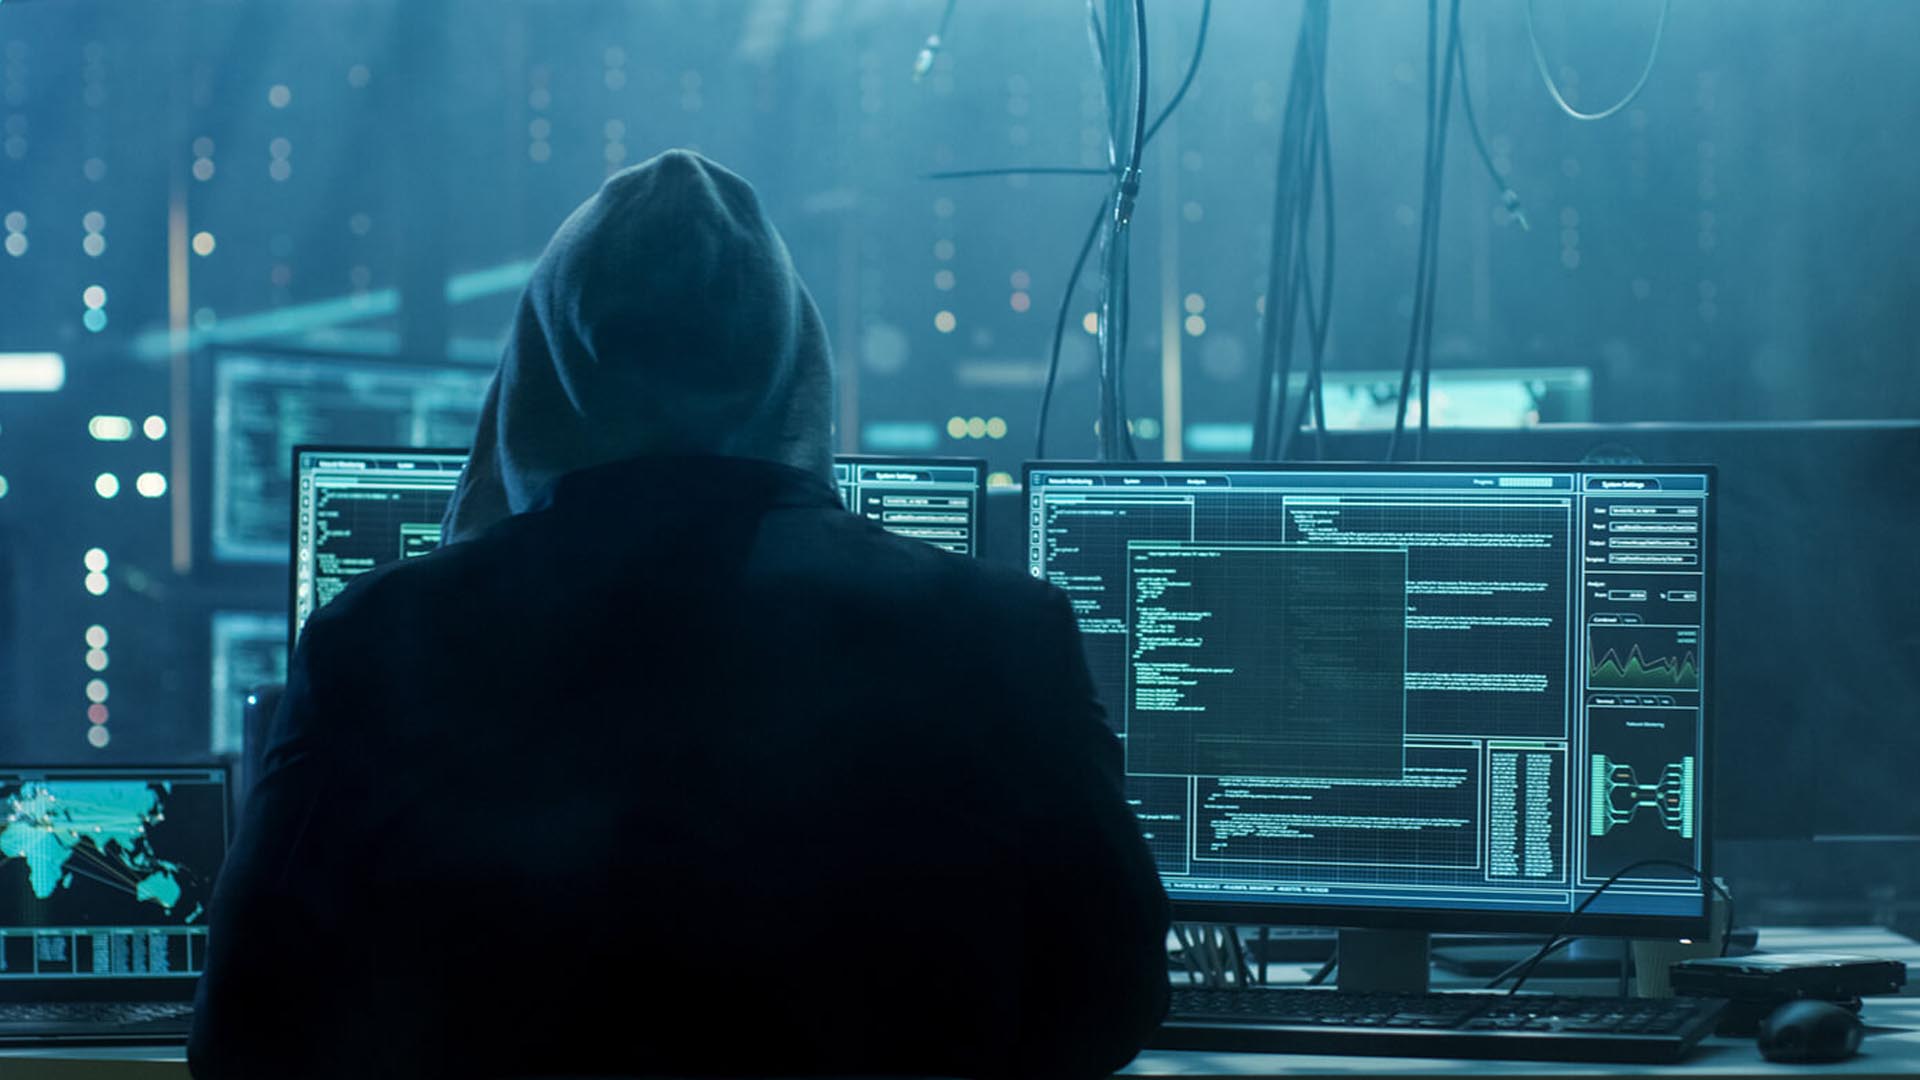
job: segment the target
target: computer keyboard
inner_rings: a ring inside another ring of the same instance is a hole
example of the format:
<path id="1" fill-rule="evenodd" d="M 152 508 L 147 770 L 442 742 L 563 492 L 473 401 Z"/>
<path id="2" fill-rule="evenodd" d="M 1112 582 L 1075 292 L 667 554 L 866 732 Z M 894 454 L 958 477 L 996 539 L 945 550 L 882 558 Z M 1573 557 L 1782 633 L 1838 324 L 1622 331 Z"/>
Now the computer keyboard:
<path id="1" fill-rule="evenodd" d="M 54 1042 L 70 1043 L 169 1042 L 184 1039 L 192 1020 L 191 1002 L 42 1002 L 38 1003 L 0 1003 L 0 1046 Z"/>
<path id="2" fill-rule="evenodd" d="M 1356 993 L 1303 989 L 1208 990 L 1175 987 L 1169 1016 L 1150 1044 L 1155 1048 L 1251 1052 L 1649 1063 L 1676 1063 L 1713 1030 L 1725 1001 L 1703 998 L 1647 999 L 1491 993 Z"/>

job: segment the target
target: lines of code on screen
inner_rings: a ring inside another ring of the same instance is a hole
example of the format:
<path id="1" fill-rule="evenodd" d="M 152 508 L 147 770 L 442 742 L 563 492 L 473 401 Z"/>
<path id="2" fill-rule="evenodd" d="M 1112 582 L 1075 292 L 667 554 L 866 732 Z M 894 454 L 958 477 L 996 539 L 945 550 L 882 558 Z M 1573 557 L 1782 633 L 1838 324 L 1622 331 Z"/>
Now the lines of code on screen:
<path id="1" fill-rule="evenodd" d="M 1611 872 L 1644 857 L 1698 865 L 1704 706 L 1705 475 L 1640 477 L 1450 466 L 1367 469 L 1034 465 L 1028 470 L 1029 570 L 1067 592 L 1080 622 L 1089 669 L 1125 751 L 1127 793 L 1173 898 L 1524 913 L 1566 912 Z M 1699 885 L 1684 873 L 1653 870 L 1619 883 L 1593 910 L 1644 915 L 1696 915 Z"/>
<path id="2" fill-rule="evenodd" d="M 466 456 L 462 453 L 387 451 L 303 451 L 296 465 L 299 504 L 295 538 L 293 607 L 296 634 L 311 614 L 337 597 L 357 576 L 384 565 L 433 552 L 440 542 L 442 516 L 455 488 Z"/>

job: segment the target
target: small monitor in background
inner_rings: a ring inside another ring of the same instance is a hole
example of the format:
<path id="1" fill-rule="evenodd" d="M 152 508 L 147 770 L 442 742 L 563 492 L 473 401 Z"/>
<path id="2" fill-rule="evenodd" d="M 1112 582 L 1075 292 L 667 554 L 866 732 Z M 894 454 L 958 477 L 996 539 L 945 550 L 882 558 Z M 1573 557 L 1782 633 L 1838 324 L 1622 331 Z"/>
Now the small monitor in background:
<path id="1" fill-rule="evenodd" d="M 209 749 L 215 756 L 238 754 L 246 747 L 244 719 L 248 695 L 257 687 L 285 682 L 287 668 L 288 630 L 284 617 L 263 612 L 219 611 L 213 614 L 210 627 L 211 648 Z M 236 777 L 236 792 L 241 784 Z"/>
<path id="2" fill-rule="evenodd" d="M 286 556 L 287 502 L 293 489 L 286 453 L 291 446 L 447 446 L 466 442 L 473 430 L 494 368 L 427 364 L 370 357 L 235 347 L 212 350 L 208 365 L 212 414 L 208 511 L 210 552 L 220 562 L 275 562 Z"/>
<path id="3" fill-rule="evenodd" d="M 439 545 L 442 517 L 457 485 L 468 454 L 464 449 L 305 447 L 295 449 L 291 619 L 290 639 L 295 642 L 308 617 L 343 591 L 354 577 L 384 565 L 433 552 Z"/>
<path id="4" fill-rule="evenodd" d="M 875 522 L 891 533 L 925 542 L 957 554 L 978 556 L 987 471 L 985 460 L 954 458 L 899 458 L 842 455 L 835 458 L 835 474 L 841 497 L 848 509 Z"/>
<path id="5" fill-rule="evenodd" d="M 111 998 L 113 985 L 136 982 L 159 996 L 189 999 L 206 957 L 206 904 L 226 851 L 230 802 L 225 768 L 0 768 L 0 910 L 0 1000 L 68 1000 L 94 993 Z"/>

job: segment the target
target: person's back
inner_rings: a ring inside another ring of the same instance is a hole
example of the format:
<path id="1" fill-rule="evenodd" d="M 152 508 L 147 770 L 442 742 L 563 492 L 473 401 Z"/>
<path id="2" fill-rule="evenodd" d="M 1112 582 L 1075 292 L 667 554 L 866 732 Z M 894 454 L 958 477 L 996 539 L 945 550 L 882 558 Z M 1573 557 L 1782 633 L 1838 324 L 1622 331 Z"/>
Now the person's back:
<path id="1" fill-rule="evenodd" d="M 897 538 L 844 511 L 809 450 L 797 455 L 622 454 L 519 493 L 509 476 L 506 511 L 449 519 L 459 543 L 363 580 L 308 623 L 276 729 L 268 766 L 212 905 L 214 949 L 191 1053 L 200 1076 L 629 1073 L 1096 1075 L 1130 1059 L 1166 1007 L 1165 900 L 1119 785 L 1119 747 L 1100 719 L 1066 598 L 1040 583 Z M 513 441 L 515 412 L 503 406 L 504 443 Z"/>

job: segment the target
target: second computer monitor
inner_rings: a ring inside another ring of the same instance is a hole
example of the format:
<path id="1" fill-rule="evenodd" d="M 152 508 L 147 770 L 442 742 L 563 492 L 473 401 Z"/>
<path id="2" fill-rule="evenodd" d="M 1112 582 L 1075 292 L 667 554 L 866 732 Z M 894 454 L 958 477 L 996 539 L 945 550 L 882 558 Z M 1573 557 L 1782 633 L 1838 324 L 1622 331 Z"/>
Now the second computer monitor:
<path id="1" fill-rule="evenodd" d="M 1030 572 L 1066 590 L 1079 617 L 1091 671 L 1125 749 L 1126 786 L 1171 897 L 1191 918 L 1498 931 L 1553 929 L 1610 876 L 1627 871 L 1590 909 L 1591 931 L 1686 934 L 1705 918 L 1701 883 L 1688 867 L 1706 868 L 1706 742 L 1711 717 L 1712 470 L 1501 466 L 1264 467 L 1031 464 L 1026 475 Z"/>
<path id="2" fill-rule="evenodd" d="M 296 640 L 307 619 L 346 588 L 353 578 L 372 569 L 433 551 L 439 545 L 442 519 L 469 453 L 460 449 L 414 449 L 393 447 L 304 446 L 295 448 L 290 641 Z M 977 555 L 985 490 L 986 462 L 977 459 L 844 456 L 835 459 L 835 479 L 844 504 L 889 531 L 968 556 Z"/>

